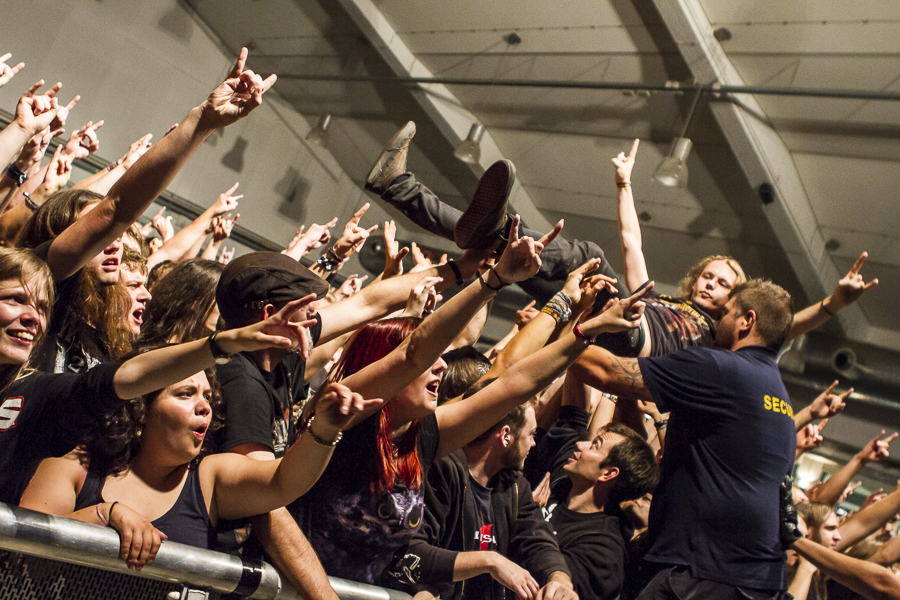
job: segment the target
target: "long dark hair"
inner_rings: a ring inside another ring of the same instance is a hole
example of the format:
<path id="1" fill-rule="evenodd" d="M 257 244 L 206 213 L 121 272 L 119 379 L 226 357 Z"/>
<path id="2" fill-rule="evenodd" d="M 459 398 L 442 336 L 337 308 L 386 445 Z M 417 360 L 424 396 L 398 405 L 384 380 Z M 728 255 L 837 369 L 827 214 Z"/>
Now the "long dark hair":
<path id="1" fill-rule="evenodd" d="M 146 305 L 140 339 L 142 345 L 152 346 L 193 341 L 207 336 L 214 332 L 206 328 L 206 323 L 214 308 L 216 287 L 225 265 L 215 261 L 200 259 L 191 259 L 178 264 L 154 286 L 151 299 Z"/>
<path id="2" fill-rule="evenodd" d="M 392 492 L 398 480 L 411 489 L 418 490 L 422 482 L 422 470 L 417 451 L 417 441 L 418 421 L 413 421 L 407 431 L 398 440 L 393 440 L 389 401 L 379 411 L 379 426 L 376 439 L 377 451 L 377 471 L 369 488 L 374 493 Z M 421 323 L 421 318 L 402 317 L 377 321 L 361 328 L 345 347 L 341 357 L 329 376 L 329 381 L 338 382 L 386 356 L 403 342 Z"/>
<path id="3" fill-rule="evenodd" d="M 45 203 L 38 208 L 23 227 L 19 235 L 16 245 L 20 247 L 34 248 L 47 241 L 57 237 L 77 220 L 79 213 L 87 206 L 98 202 L 103 199 L 103 195 L 88 190 L 73 189 L 57 192 L 50 196 Z"/>

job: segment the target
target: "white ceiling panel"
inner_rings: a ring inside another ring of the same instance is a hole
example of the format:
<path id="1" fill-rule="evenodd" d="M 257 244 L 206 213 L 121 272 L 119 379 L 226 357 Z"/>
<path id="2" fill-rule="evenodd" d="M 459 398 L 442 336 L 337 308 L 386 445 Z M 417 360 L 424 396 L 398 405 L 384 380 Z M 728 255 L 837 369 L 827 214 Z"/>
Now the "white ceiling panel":
<path id="1" fill-rule="evenodd" d="M 834 21 L 842 22 L 851 21 L 900 21 L 900 4 L 893 0 L 849 0 L 837 2 L 828 2 L 800 1 L 786 2 L 782 0 L 747 0 L 740 2 L 723 2 L 719 0 L 699 0 L 712 24 L 717 25 L 752 22 L 809 22 Z"/>
<path id="2" fill-rule="evenodd" d="M 896 192 L 890 197 L 883 196 L 887 190 L 900 190 L 900 170 L 894 162 L 865 160 L 842 157 L 814 155 L 795 153 L 793 157 L 809 196 L 818 221 L 821 226 L 891 234 L 900 231 L 900 213 L 896 205 Z"/>
<path id="3" fill-rule="evenodd" d="M 885 54 L 894 55 L 898 53 L 897 41 L 900 37 L 900 21 L 889 22 L 815 23 L 801 24 L 768 23 L 745 25 L 735 23 L 728 26 L 733 38 L 721 43 L 726 52 L 751 53 L 823 54 L 829 55 L 838 54 L 862 55 L 869 54 Z"/>
<path id="4" fill-rule="evenodd" d="M 730 58 L 746 84 L 773 87 L 823 88 L 841 90 L 857 90 L 874 91 L 888 89 L 900 76 L 900 62 L 897 55 L 860 57 L 850 56 L 821 56 L 729 53 Z"/>

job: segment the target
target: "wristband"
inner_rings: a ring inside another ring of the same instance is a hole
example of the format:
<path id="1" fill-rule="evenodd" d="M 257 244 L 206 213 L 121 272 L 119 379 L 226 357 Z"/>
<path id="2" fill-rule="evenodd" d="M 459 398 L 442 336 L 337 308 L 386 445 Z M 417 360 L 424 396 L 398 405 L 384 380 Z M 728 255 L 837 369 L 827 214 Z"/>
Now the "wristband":
<path id="1" fill-rule="evenodd" d="M 629 181 L 625 181 L 627 182 L 618 182 L 616 183 L 617 187 L 621 189 L 626 188 L 631 186 L 631 182 Z"/>
<path id="2" fill-rule="evenodd" d="M 22 192 L 25 199 L 25 203 L 27 207 L 33 211 L 37 211 L 39 209 L 39 205 L 33 200 L 28 192 Z"/>
<path id="3" fill-rule="evenodd" d="M 558 323 L 567 323 L 571 317 L 572 312 L 570 306 L 571 302 L 567 295 L 562 292 L 559 292 L 542 308 L 541 312 L 550 315 Z"/>
<path id="4" fill-rule="evenodd" d="M 456 279 L 456 285 L 459 286 L 463 285 L 464 281 L 460 270 L 458 266 L 455 261 L 451 259 L 447 263 L 453 271 Z"/>
<path id="5" fill-rule="evenodd" d="M 347 257 L 343 258 L 337 255 L 336 251 L 335 253 L 333 246 L 331 249 L 330 247 L 326 253 L 326 254 L 331 256 L 336 263 L 341 263 L 350 257 Z"/>
<path id="6" fill-rule="evenodd" d="M 100 509 L 100 503 L 95 506 L 98 517 L 104 526 L 109 526 L 109 519 L 106 517 L 104 517 Z M 114 501 L 111 505 L 108 511 L 109 518 L 111 514 L 114 507 L 119 501 Z"/>
<path id="7" fill-rule="evenodd" d="M 15 163 L 11 163 L 6 170 L 6 175 L 16 182 L 16 187 L 21 187 L 27 179 L 27 174 L 22 171 L 17 167 L 16 167 Z"/>
<path id="8" fill-rule="evenodd" d="M 662 419 L 664 420 L 656 421 L 654 425 L 658 432 L 659 431 L 665 430 L 668 424 L 668 419 Z"/>
<path id="9" fill-rule="evenodd" d="M 335 271 L 342 262 L 341 260 L 335 260 L 331 258 L 326 254 L 320 257 L 316 262 L 319 265 L 328 273 Z M 331 253 L 331 250 L 328 251 Z"/>
<path id="10" fill-rule="evenodd" d="M 114 162 L 109 164 L 106 168 L 107 171 L 110 172 L 114 169 L 120 164 L 118 160 Z"/>
<path id="11" fill-rule="evenodd" d="M 488 281 L 489 279 L 490 273 L 494 272 L 492 268 L 487 271 L 479 278 L 485 286 L 489 289 L 493 291 L 500 291 L 504 286 L 501 279 L 494 274 L 501 283 L 500 287 L 494 287 L 490 285 Z"/>
<path id="12" fill-rule="evenodd" d="M 574 333 L 576 337 L 580 338 L 590 344 L 594 342 L 596 338 L 590 338 L 583 333 L 580 328 L 580 324 L 576 324 L 574 328 Z"/>
<path id="13" fill-rule="evenodd" d="M 820 303 L 821 309 L 830 317 L 834 317 L 835 313 L 829 310 L 824 304 L 824 299 L 820 301 Z"/>
<path id="14" fill-rule="evenodd" d="M 341 441 L 343 433 L 339 432 L 336 438 L 331 443 L 325 440 L 314 433 L 312 429 L 312 424 L 316 416 L 313 414 L 307 423 L 306 430 L 308 432 L 315 443 L 321 446 L 333 448 Z"/>

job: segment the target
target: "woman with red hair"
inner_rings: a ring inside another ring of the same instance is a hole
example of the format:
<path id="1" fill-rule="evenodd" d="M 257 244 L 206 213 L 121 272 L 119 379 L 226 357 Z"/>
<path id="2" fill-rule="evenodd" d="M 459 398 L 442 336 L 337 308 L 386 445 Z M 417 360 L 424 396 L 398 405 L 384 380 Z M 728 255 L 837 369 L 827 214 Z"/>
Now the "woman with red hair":
<path id="1" fill-rule="evenodd" d="M 510 240 L 498 264 L 425 319 L 399 318 L 374 323 L 362 328 L 348 344 L 331 377 L 366 398 L 388 399 L 379 411 L 363 411 L 346 432 L 323 476 L 294 509 L 300 522 L 329 575 L 371 583 L 390 584 L 381 577 L 395 552 L 402 549 L 420 526 L 423 513 L 423 482 L 430 465 L 438 458 L 467 444 L 502 418 L 510 409 L 528 400 L 567 368 L 599 333 L 619 331 L 635 326 L 641 316 L 644 305 L 638 301 L 642 293 L 623 301 L 611 301 L 604 312 L 584 322 L 554 343 L 513 365 L 500 378 L 466 400 L 437 406 L 438 388 L 446 363 L 439 357 L 480 308 L 504 286 L 531 277 L 540 266 L 540 252 L 556 233 L 549 234 L 537 242 L 530 238 L 518 239 L 516 216 Z"/>

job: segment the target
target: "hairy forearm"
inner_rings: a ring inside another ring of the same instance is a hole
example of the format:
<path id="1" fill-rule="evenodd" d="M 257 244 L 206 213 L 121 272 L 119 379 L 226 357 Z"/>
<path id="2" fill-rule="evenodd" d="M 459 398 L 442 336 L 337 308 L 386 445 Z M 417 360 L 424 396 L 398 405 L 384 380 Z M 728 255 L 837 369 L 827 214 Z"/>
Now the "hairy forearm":
<path id="1" fill-rule="evenodd" d="M 892 493 L 883 499 L 870 505 L 856 513 L 840 525 L 839 530 L 841 534 L 841 539 L 838 546 L 839 550 L 846 549 L 875 531 L 895 516 L 900 510 L 900 490 Z"/>
<path id="2" fill-rule="evenodd" d="M 337 596 L 329 582 L 326 574 L 315 552 L 285 507 L 255 518 L 253 524 L 253 534 L 259 539 L 276 568 L 287 578 L 303 598 L 310 600 L 337 600 Z"/>
<path id="3" fill-rule="evenodd" d="M 895 577 L 891 571 L 873 563 L 852 558 L 831 550 L 806 538 L 802 538 L 795 543 L 794 548 L 797 552 L 821 570 L 825 575 L 829 576 L 850 589 L 866 597 L 900 599 L 900 580 Z"/>

